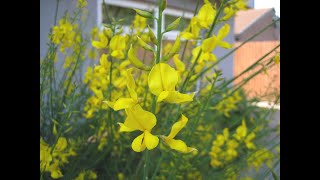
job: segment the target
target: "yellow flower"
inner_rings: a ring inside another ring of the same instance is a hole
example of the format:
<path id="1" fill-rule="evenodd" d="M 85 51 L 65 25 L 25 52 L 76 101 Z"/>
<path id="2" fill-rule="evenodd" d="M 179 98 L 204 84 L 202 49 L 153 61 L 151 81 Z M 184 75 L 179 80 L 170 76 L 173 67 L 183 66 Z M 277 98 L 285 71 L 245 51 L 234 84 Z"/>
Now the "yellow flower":
<path id="1" fill-rule="evenodd" d="M 181 140 L 177 140 L 173 138 L 181 131 L 181 129 L 187 124 L 188 120 L 188 118 L 183 115 L 182 115 L 178 122 L 174 123 L 174 124 L 172 127 L 170 134 L 167 136 L 162 136 L 162 138 L 167 145 L 172 149 L 176 150 L 182 153 L 189 153 L 193 151 L 197 151 L 197 149 L 190 147 L 187 146 L 186 143 Z"/>
<path id="2" fill-rule="evenodd" d="M 57 179 L 62 177 L 63 175 L 59 167 L 59 164 L 57 162 L 57 161 L 51 165 L 49 166 L 51 167 L 48 167 L 47 171 L 51 172 L 51 176 L 53 179 Z"/>
<path id="3" fill-rule="evenodd" d="M 198 60 L 196 71 L 197 72 L 201 71 L 201 69 L 205 66 L 204 61 L 216 62 L 216 57 L 213 53 L 213 50 L 218 46 L 225 48 L 227 48 L 227 49 L 232 47 L 232 45 L 225 41 L 222 40 L 228 35 L 228 34 L 230 30 L 230 26 L 227 24 L 225 24 L 219 31 L 216 37 L 214 34 L 212 37 L 208 38 L 203 41 L 202 45 L 197 47 L 192 50 L 192 54 L 193 58 L 192 57 L 192 62 L 194 62 L 197 57 L 201 47 L 202 51 L 202 52 Z"/>
<path id="4" fill-rule="evenodd" d="M 90 33 L 91 35 L 91 39 L 95 39 L 98 35 L 99 31 L 98 27 L 93 27 L 95 28 L 92 28 Z"/>
<path id="5" fill-rule="evenodd" d="M 40 169 L 41 171 L 45 169 L 51 162 L 53 159 L 51 153 L 50 154 L 51 149 L 48 144 L 46 144 L 44 140 L 43 140 L 41 136 L 40 141 Z"/>
<path id="6" fill-rule="evenodd" d="M 116 58 L 119 59 L 123 59 L 125 57 L 124 53 L 125 47 L 126 49 L 126 44 L 127 38 L 123 36 L 117 35 L 115 35 L 110 41 L 111 56 Z"/>
<path id="7" fill-rule="evenodd" d="M 134 29 L 142 30 L 146 28 L 146 21 L 147 19 L 137 14 L 136 14 L 134 19 L 133 24 Z"/>
<path id="8" fill-rule="evenodd" d="M 274 58 L 274 60 L 275 64 L 279 65 L 280 63 L 280 53 L 277 53 Z"/>
<path id="9" fill-rule="evenodd" d="M 179 54 L 175 54 L 173 58 L 175 66 L 177 70 L 178 76 L 178 80 L 179 78 L 178 82 L 180 82 L 182 78 L 182 75 L 185 71 L 185 65 L 179 58 Z"/>
<path id="10" fill-rule="evenodd" d="M 209 29 L 210 25 L 213 23 L 215 16 L 216 13 L 212 6 L 210 2 L 206 1 L 204 5 L 201 7 L 197 16 L 197 18 L 199 25 L 203 28 Z"/>
<path id="11" fill-rule="evenodd" d="M 274 159 L 274 154 L 268 150 L 266 149 L 261 149 L 257 151 L 250 155 L 247 161 L 249 166 L 253 166 L 254 167 L 257 172 L 261 166 L 265 163 L 270 168 L 272 167 L 273 157 Z"/>
<path id="12" fill-rule="evenodd" d="M 247 0 L 237 0 L 236 4 L 235 2 L 235 8 L 236 6 L 237 10 L 244 10 L 248 9 L 247 6 Z"/>
<path id="13" fill-rule="evenodd" d="M 245 10 L 248 9 L 247 6 L 247 1 L 245 0 L 236 0 L 228 6 L 224 8 L 224 14 L 225 14 L 221 19 L 222 21 L 226 21 L 230 19 L 233 15 L 235 15 L 237 11 L 241 10 Z"/>
<path id="14" fill-rule="evenodd" d="M 181 73 L 185 71 L 185 65 L 179 58 L 179 54 L 175 54 L 177 55 L 174 55 L 174 63 L 177 69 L 177 71 Z"/>
<path id="15" fill-rule="evenodd" d="M 137 94 L 135 90 L 136 86 L 135 82 L 131 74 L 131 73 L 133 69 L 131 68 L 126 71 L 127 77 L 127 88 L 131 97 L 132 98 L 119 98 L 116 102 L 104 101 L 105 102 L 112 108 L 116 111 L 123 109 L 131 108 L 131 107 L 135 106 L 138 102 L 138 98 Z"/>
<path id="16" fill-rule="evenodd" d="M 223 41 L 223 40 L 228 34 L 230 30 L 230 26 L 227 24 L 225 24 L 219 31 L 217 36 L 213 35 L 213 36 L 204 40 L 201 46 L 202 51 L 201 58 L 201 59 L 205 60 L 215 62 L 216 60 L 216 58 L 212 52 L 217 46 L 220 46 L 227 49 L 232 47 L 232 45 L 227 42 Z M 197 49 L 196 52 L 192 52 L 193 56 L 195 59 L 198 53 L 199 49 Z M 203 61 L 201 60 L 201 61 L 199 60 L 201 62 Z"/>
<path id="17" fill-rule="evenodd" d="M 232 139 L 233 140 L 228 141 L 227 143 L 227 147 L 230 149 L 235 149 L 239 146 L 238 142 Z"/>
<path id="18" fill-rule="evenodd" d="M 163 51 L 163 55 L 165 55 L 169 53 L 172 48 L 173 44 L 172 46 L 172 43 L 168 43 L 164 46 Z"/>
<path id="19" fill-rule="evenodd" d="M 159 138 L 158 137 L 151 134 L 152 127 L 153 128 L 156 124 L 156 118 L 154 114 L 150 112 L 143 110 L 141 106 L 137 104 L 136 105 L 130 108 L 125 109 L 127 116 L 127 117 L 124 123 L 118 123 L 120 126 L 120 132 L 130 132 L 138 130 L 143 132 L 143 133 L 134 139 L 131 146 L 134 151 L 137 152 L 141 152 L 145 150 L 146 147 L 149 151 L 153 149 L 157 146 L 159 142 Z"/>
<path id="20" fill-rule="evenodd" d="M 87 5 L 87 0 L 78 0 L 76 7 L 81 9 L 86 7 Z"/>
<path id="21" fill-rule="evenodd" d="M 133 66 L 139 69 L 145 70 L 149 70 L 152 69 L 148 66 L 147 66 L 138 59 L 135 54 L 136 54 L 137 49 L 133 48 L 131 44 L 129 51 L 128 52 L 128 59 Z"/>
<path id="22" fill-rule="evenodd" d="M 218 134 L 216 138 L 217 139 L 213 141 L 213 145 L 219 147 L 223 145 L 224 145 L 224 144 L 226 140 L 224 135 L 220 134 Z"/>
<path id="23" fill-rule="evenodd" d="M 124 174 L 122 173 L 118 173 L 117 177 L 118 175 L 118 180 L 124 180 L 125 178 Z"/>
<path id="24" fill-rule="evenodd" d="M 246 138 L 244 142 L 245 142 L 247 148 L 250 149 L 256 149 L 256 147 L 254 143 L 251 141 L 256 138 L 254 137 L 256 136 L 254 132 L 251 132 Z"/>
<path id="25" fill-rule="evenodd" d="M 75 36 L 76 34 L 74 30 L 76 26 L 74 24 L 74 26 L 66 19 L 61 19 L 58 26 L 55 26 L 53 27 L 52 42 L 59 45 L 60 43 L 60 50 L 61 52 L 65 52 L 65 49 L 73 46 L 75 41 Z"/>
<path id="26" fill-rule="evenodd" d="M 173 103 L 182 103 L 186 102 L 194 100 L 193 99 L 193 94 L 183 94 L 177 91 L 175 91 L 175 87 L 178 82 L 178 74 L 176 70 L 171 67 L 167 64 L 163 63 L 159 63 L 159 64 L 154 65 L 149 74 L 148 81 L 148 85 L 150 90 L 152 94 L 158 96 L 157 102 L 166 101 L 164 102 Z"/>
<path id="27" fill-rule="evenodd" d="M 234 136 L 237 140 L 241 141 L 246 137 L 247 133 L 247 129 L 246 125 L 245 120 L 242 120 L 242 125 L 239 126 L 236 130 L 236 134 L 234 134 Z"/>
<path id="28" fill-rule="evenodd" d="M 224 14 L 225 14 L 221 19 L 221 20 L 226 21 L 230 19 L 236 12 L 233 7 L 225 7 L 224 10 Z"/>
<path id="29" fill-rule="evenodd" d="M 214 167 L 219 167 L 223 166 L 223 163 L 220 161 L 216 159 L 212 159 L 210 164 Z"/>
<path id="30" fill-rule="evenodd" d="M 98 49 L 100 49 L 107 48 L 108 42 L 108 38 L 102 33 L 100 33 L 99 36 L 99 41 L 92 41 L 92 46 Z"/>
<path id="31" fill-rule="evenodd" d="M 200 30 L 201 30 L 200 25 L 199 27 L 197 19 L 198 18 L 194 17 L 190 20 L 190 23 L 188 27 L 181 33 L 181 37 L 187 40 L 196 40 L 198 38 Z"/>
<path id="32" fill-rule="evenodd" d="M 178 36 L 177 36 L 173 46 L 171 47 L 173 48 L 170 47 L 169 51 L 165 54 L 162 60 L 166 62 L 167 61 L 171 58 L 176 54 L 179 52 L 180 47 L 181 43 L 180 39 L 180 35 Z"/>

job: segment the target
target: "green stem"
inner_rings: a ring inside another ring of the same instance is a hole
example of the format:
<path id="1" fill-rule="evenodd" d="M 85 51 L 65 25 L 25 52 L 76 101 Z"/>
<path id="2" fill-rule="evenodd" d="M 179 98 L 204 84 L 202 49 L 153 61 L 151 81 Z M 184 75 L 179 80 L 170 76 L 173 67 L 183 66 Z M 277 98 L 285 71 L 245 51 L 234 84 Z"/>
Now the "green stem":
<path id="1" fill-rule="evenodd" d="M 236 88 L 230 93 L 219 101 L 212 106 L 215 106 L 216 105 L 221 101 L 229 97 L 230 96 L 246 84 L 253 78 L 259 74 L 264 70 L 262 69 L 261 69 L 257 71 L 253 74 L 247 78 L 245 79 L 240 83 L 234 86 L 234 87 L 238 87 Z M 271 65 L 269 68 L 270 68 L 273 66 Z"/>
<path id="2" fill-rule="evenodd" d="M 109 77 L 109 82 L 108 93 L 108 97 L 109 101 L 112 101 L 112 76 L 113 64 L 113 60 L 111 56 L 110 58 L 110 63 L 111 61 L 110 67 L 109 74 L 110 72 Z M 111 134 L 111 138 L 113 141 L 112 135 L 113 137 L 113 127 L 111 118 L 112 114 L 110 113 L 112 113 L 112 109 L 110 108 L 109 107 L 108 117 L 109 125 Z"/>
<path id="3" fill-rule="evenodd" d="M 157 163 L 156 168 L 151 178 L 151 180 L 154 180 L 160 167 L 160 165 L 163 159 L 164 155 L 165 154 L 161 153 L 160 157 Z"/>
<path id="4" fill-rule="evenodd" d="M 161 5 L 163 0 L 160 0 L 159 3 L 157 25 L 157 46 L 156 59 L 155 64 L 157 64 L 160 62 L 161 54 L 161 50 L 162 34 L 161 29 L 162 31 L 162 12 Z M 149 150 L 146 150 L 145 155 L 144 173 L 143 180 L 144 180 L 148 179 L 148 172 Z M 152 107 L 152 113 L 156 114 L 155 113 L 156 109 L 156 97 L 157 96 L 153 95 L 152 100 L 152 104 L 151 109 Z"/>
<path id="5" fill-rule="evenodd" d="M 57 17 L 59 4 L 60 0 L 57 0 L 55 12 L 54 21 L 54 23 L 55 27 L 57 23 L 56 24 L 57 20 Z"/>
<path id="6" fill-rule="evenodd" d="M 207 109 L 209 104 L 210 100 L 212 97 L 214 91 L 214 87 L 216 83 L 217 78 L 220 78 L 217 76 L 218 77 L 214 78 L 212 83 L 211 86 L 209 93 L 207 96 L 206 100 L 202 106 L 201 107 L 197 114 L 196 119 L 194 124 L 191 128 L 190 132 L 189 137 L 195 132 L 195 128 L 197 127 L 198 123 L 204 112 L 206 112 Z M 188 140 L 191 138 L 187 138 Z"/>
<path id="7" fill-rule="evenodd" d="M 202 52 L 202 49 L 199 50 L 201 51 L 199 51 L 197 56 L 191 68 L 188 72 L 186 79 L 185 79 L 181 88 L 181 89 L 182 94 L 185 90 L 187 83 L 193 74 L 193 71 L 199 59 Z M 207 34 L 206 39 L 210 37 L 212 32 L 214 29 L 214 28 L 218 21 L 218 18 L 222 10 L 225 3 L 225 0 L 223 0 L 220 7 L 219 7 L 218 11 L 215 16 L 215 18 L 212 24 L 208 33 Z"/>
<path id="8" fill-rule="evenodd" d="M 161 51 L 162 35 L 161 31 L 162 27 L 162 12 L 160 8 L 160 4 L 159 7 L 159 11 L 157 23 L 157 50 L 156 59 L 156 63 L 157 65 L 160 61 Z M 160 2 L 161 4 L 162 0 Z"/>
<path id="9" fill-rule="evenodd" d="M 146 150 L 145 155 L 144 170 L 143 176 L 143 180 L 147 180 L 148 178 L 148 170 L 149 156 L 149 150 Z"/>

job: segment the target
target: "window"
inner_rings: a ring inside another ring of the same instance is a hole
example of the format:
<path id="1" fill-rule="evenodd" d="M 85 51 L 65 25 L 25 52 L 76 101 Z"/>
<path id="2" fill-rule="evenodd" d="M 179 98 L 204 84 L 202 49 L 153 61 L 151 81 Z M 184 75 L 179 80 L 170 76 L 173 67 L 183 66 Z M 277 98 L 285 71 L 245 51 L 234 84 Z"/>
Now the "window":
<path id="1" fill-rule="evenodd" d="M 116 17 L 116 20 L 123 19 L 124 28 L 123 26 L 124 31 L 128 30 L 130 25 L 133 20 L 136 13 L 132 8 L 135 8 L 148 11 L 154 14 L 155 17 L 157 17 L 158 11 L 158 7 L 154 4 L 143 2 L 139 2 L 131 0 L 104 0 L 106 4 L 106 8 L 103 7 L 103 0 L 102 0 L 98 0 L 98 15 L 98 25 L 99 23 L 102 29 L 102 23 L 111 23 L 112 17 Z M 186 28 L 190 21 L 194 13 L 171 8 L 166 8 L 163 14 L 162 31 L 164 31 L 166 26 L 167 26 L 177 18 L 182 17 L 179 25 L 177 30 L 166 33 L 163 38 L 165 40 L 174 40 L 180 31 L 182 31 Z M 155 21 L 149 19 L 147 23 L 154 31 L 155 35 L 157 33 L 156 29 L 157 29 Z"/>

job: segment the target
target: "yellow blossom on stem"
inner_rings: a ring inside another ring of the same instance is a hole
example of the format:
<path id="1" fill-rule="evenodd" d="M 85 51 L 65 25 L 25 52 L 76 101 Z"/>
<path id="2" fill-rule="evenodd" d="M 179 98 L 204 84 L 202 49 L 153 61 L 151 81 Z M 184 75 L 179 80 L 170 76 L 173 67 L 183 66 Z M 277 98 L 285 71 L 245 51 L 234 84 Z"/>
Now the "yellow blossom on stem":
<path id="1" fill-rule="evenodd" d="M 197 149 L 190 147 L 187 146 L 186 143 L 181 140 L 177 140 L 173 138 L 180 132 L 182 128 L 184 128 L 188 121 L 188 118 L 183 115 L 182 115 L 178 122 L 174 123 L 174 125 L 172 126 L 170 134 L 167 136 L 162 136 L 163 141 L 172 149 L 176 150 L 182 153 L 189 153 L 193 151 L 197 151 Z"/>
<path id="2" fill-rule="evenodd" d="M 244 141 L 247 148 L 250 149 L 256 149 L 256 147 L 254 143 L 252 142 L 253 138 L 254 140 L 256 136 L 254 132 L 251 132 L 245 139 Z"/>
<path id="3" fill-rule="evenodd" d="M 146 28 L 146 23 L 147 19 L 137 14 L 136 14 L 133 22 L 133 26 L 135 29 L 142 30 Z"/>
<path id="4" fill-rule="evenodd" d="M 126 44 L 127 38 L 123 36 L 119 35 L 115 35 L 110 41 L 111 56 L 116 58 L 119 59 L 123 59 L 125 57 L 124 53 L 125 47 L 126 49 Z"/>
<path id="5" fill-rule="evenodd" d="M 161 102 L 162 101 L 170 103 L 181 103 L 188 102 L 193 100 L 193 94 L 183 94 L 177 91 L 175 91 L 175 86 L 177 85 L 178 81 L 178 74 L 176 70 L 171 67 L 167 64 L 163 63 L 159 63 L 155 65 L 154 65 L 149 74 L 148 81 L 148 85 L 150 90 L 152 94 L 158 96 L 157 102 Z"/>
<path id="6" fill-rule="evenodd" d="M 188 27 L 181 33 L 181 37 L 187 40 L 194 40 L 198 39 L 200 30 L 201 30 L 200 25 L 199 27 L 197 19 L 198 18 L 194 17 L 190 20 L 190 23 Z"/>
<path id="7" fill-rule="evenodd" d="M 236 134 L 234 134 L 234 136 L 237 140 L 241 141 L 244 140 L 245 136 L 246 138 L 247 133 L 247 129 L 246 125 L 245 120 L 242 120 L 242 125 L 239 126 L 236 130 Z"/>
<path id="8" fill-rule="evenodd" d="M 56 44 L 60 45 L 60 50 L 61 52 L 65 52 L 65 49 L 73 46 L 75 42 L 75 37 L 76 33 L 74 30 L 76 27 L 76 25 L 72 25 L 67 19 L 61 19 L 58 26 L 53 26 L 52 41 L 55 45 Z"/>
<path id="9" fill-rule="evenodd" d="M 136 105 L 130 108 L 125 109 L 127 116 L 127 117 L 124 123 L 118 123 L 120 126 L 120 132 L 130 132 L 138 130 L 143 132 L 143 133 L 134 139 L 132 143 L 132 149 L 136 152 L 141 152 L 145 150 L 146 147 L 149 151 L 153 149 L 157 146 L 159 142 L 159 138 L 158 137 L 151 134 L 152 127 L 153 128 L 156 124 L 156 118 L 154 114 L 150 112 L 143 110 L 141 106 L 137 104 Z"/>
<path id="10" fill-rule="evenodd" d="M 127 88 L 131 97 L 132 98 L 119 98 L 117 101 L 113 102 L 107 101 L 103 101 L 106 103 L 112 108 L 116 111 L 123 109 L 130 108 L 134 106 L 138 103 L 138 98 L 137 94 L 135 90 L 136 86 L 135 82 L 131 74 L 131 73 L 133 69 L 131 68 L 126 71 L 127 79 Z"/>
<path id="11" fill-rule="evenodd" d="M 92 41 L 92 46 L 98 49 L 100 49 L 107 48 L 108 44 L 108 38 L 102 33 L 100 33 L 99 36 L 99 41 Z"/>
<path id="12" fill-rule="evenodd" d="M 213 23 L 215 16 L 216 12 L 212 5 L 209 1 L 205 1 L 205 4 L 201 7 L 197 16 L 197 19 L 199 24 L 201 28 L 209 29 L 210 25 Z"/>

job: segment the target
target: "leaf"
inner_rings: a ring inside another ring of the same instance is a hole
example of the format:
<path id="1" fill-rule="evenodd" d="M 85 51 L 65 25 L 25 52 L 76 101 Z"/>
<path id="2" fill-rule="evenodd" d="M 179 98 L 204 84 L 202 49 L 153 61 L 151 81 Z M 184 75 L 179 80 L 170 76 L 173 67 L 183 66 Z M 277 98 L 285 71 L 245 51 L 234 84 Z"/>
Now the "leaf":
<path id="1" fill-rule="evenodd" d="M 136 9 L 134 9 L 138 15 L 142 16 L 143 17 L 148 18 L 155 19 L 155 18 L 150 12 L 142 10 Z"/>
<path id="2" fill-rule="evenodd" d="M 172 30 L 176 29 L 180 22 L 181 17 L 178 18 L 170 24 L 168 25 L 164 33 Z"/>
<path id="3" fill-rule="evenodd" d="M 278 177 L 272 169 L 270 169 L 271 172 L 274 179 L 275 180 L 279 180 L 279 178 Z"/>

